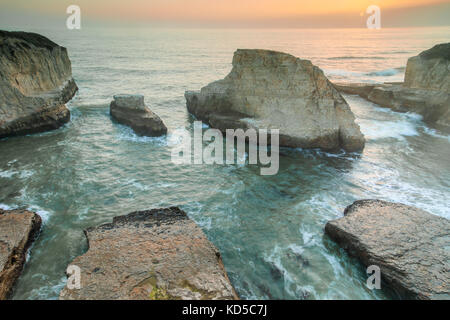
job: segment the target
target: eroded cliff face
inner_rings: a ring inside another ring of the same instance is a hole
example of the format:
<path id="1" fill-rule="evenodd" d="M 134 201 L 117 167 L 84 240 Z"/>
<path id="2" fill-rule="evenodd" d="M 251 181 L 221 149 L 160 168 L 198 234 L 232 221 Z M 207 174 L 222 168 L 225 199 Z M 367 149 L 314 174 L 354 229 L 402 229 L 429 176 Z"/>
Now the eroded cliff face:
<path id="1" fill-rule="evenodd" d="M 223 79 L 212 83 L 197 92 L 186 92 L 187 107 L 190 112 L 213 127 L 223 130 L 239 128 L 272 129 L 280 129 L 280 145 L 289 147 L 320 148 L 327 150 L 334 150 L 342 148 L 349 151 L 363 150 L 365 140 L 347 103 L 326 77 L 320 69 L 307 60 L 302 60 L 286 53 L 264 50 L 237 50 L 234 55 L 232 72 Z"/>
<path id="2" fill-rule="evenodd" d="M 405 81 L 404 86 L 411 88 L 427 89 L 450 93 L 450 43 L 442 43 L 444 44 L 439 44 L 428 50 L 424 51 L 417 56 L 413 57 L 408 60 L 405 76 Z"/>
<path id="3" fill-rule="evenodd" d="M 71 65 L 66 48 L 60 46 L 41 35 L 33 33 L 0 31 L 0 138 L 11 136 L 40 132 L 55 129 L 59 127 L 70 120 L 70 111 L 63 105 L 70 100 L 78 89 L 72 77 Z"/>

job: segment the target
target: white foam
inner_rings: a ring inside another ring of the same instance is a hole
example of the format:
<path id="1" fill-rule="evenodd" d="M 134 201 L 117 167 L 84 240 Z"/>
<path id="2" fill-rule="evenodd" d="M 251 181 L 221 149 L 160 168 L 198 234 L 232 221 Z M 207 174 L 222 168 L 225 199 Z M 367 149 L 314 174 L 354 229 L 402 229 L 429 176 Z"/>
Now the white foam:
<path id="1" fill-rule="evenodd" d="M 369 140 L 375 140 L 380 139 L 393 138 L 403 140 L 405 136 L 418 136 L 419 134 L 415 124 L 408 121 L 393 121 L 371 120 L 360 119 L 358 122 L 365 137 Z"/>

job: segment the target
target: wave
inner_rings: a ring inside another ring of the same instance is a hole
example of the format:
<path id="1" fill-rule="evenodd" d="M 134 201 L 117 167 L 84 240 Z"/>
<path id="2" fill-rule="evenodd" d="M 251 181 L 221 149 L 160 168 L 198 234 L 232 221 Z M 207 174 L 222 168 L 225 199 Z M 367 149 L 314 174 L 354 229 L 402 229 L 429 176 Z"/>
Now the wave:
<path id="1" fill-rule="evenodd" d="M 405 72 L 405 67 L 399 67 L 395 68 L 392 68 L 375 71 L 367 72 L 362 72 L 352 71 L 340 69 L 324 69 L 324 71 L 327 76 L 331 76 L 351 78 L 356 78 L 379 77 L 387 77 L 399 75 Z"/>
<path id="2" fill-rule="evenodd" d="M 324 58 L 327 60 L 381 60 L 386 59 L 385 57 L 377 56 L 370 56 L 366 57 L 362 56 L 336 56 L 338 57 L 334 57 Z"/>

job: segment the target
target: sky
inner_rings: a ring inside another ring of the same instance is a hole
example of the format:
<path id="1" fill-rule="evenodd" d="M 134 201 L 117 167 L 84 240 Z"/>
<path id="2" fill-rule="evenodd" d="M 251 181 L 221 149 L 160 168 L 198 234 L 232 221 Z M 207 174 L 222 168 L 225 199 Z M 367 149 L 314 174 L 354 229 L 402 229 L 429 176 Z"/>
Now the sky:
<path id="1" fill-rule="evenodd" d="M 82 18 L 92 22 L 111 21 L 118 23 L 123 22 L 132 22 L 174 25 L 244 27 L 364 27 L 368 16 L 365 11 L 369 5 L 378 5 L 381 9 L 383 24 L 388 27 L 427 26 L 450 25 L 450 0 L 125 0 L 0 0 L 0 22 L 25 20 L 29 22 L 52 19 L 63 19 L 67 17 L 66 8 L 73 3 L 81 8 Z"/>

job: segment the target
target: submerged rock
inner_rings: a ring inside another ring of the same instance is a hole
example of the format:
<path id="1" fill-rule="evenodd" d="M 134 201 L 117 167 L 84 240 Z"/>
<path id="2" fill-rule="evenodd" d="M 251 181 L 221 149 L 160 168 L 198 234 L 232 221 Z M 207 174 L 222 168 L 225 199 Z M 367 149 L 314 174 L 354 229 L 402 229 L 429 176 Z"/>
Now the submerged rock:
<path id="1" fill-rule="evenodd" d="M 0 300 L 7 299 L 11 292 L 16 281 L 19 277 L 25 264 L 27 251 L 37 235 L 41 226 L 41 220 L 40 216 L 32 212 L 24 210 L 11 210 L 7 211 L 0 209 Z"/>
<path id="2" fill-rule="evenodd" d="M 207 239 L 201 229 L 187 217 L 186 213 L 177 208 L 169 208 L 138 212 L 114 218 L 113 222 L 85 230 L 90 249 L 83 255 L 75 259 L 71 264 L 81 268 L 81 289 L 70 290 L 66 287 L 61 292 L 60 299 L 99 299 L 103 300 L 152 299 L 160 300 L 169 299 L 237 299 L 237 296 L 229 280 L 218 251 Z"/>
<path id="3" fill-rule="evenodd" d="M 350 94 L 356 94 L 383 107 L 386 107 L 399 112 L 414 112 L 420 114 L 425 122 L 429 124 L 450 133 L 450 43 L 445 44 L 441 44 L 423 52 L 417 56 L 409 59 L 406 70 L 404 83 L 368 84 L 355 83 L 339 84 L 335 84 L 336 88 L 342 92 Z"/>
<path id="4" fill-rule="evenodd" d="M 280 129 L 280 145 L 289 147 L 316 148 L 327 150 L 336 150 L 340 148 L 350 151 L 355 151 L 363 149 L 365 141 L 359 127 L 355 122 L 355 118 L 347 103 L 326 77 L 320 69 L 307 60 L 300 59 L 286 53 L 264 50 L 237 50 L 234 55 L 232 71 L 224 79 L 211 83 L 197 92 L 189 91 L 185 93 L 188 110 L 199 119 L 220 130 L 243 128 L 266 129 Z"/>
<path id="5" fill-rule="evenodd" d="M 147 107 L 145 105 L 143 95 L 115 95 L 110 107 L 110 114 L 117 122 L 131 127 L 137 135 L 154 137 L 163 135 L 167 133 L 167 129 L 162 120 Z"/>
<path id="6" fill-rule="evenodd" d="M 428 50 L 424 51 L 417 56 L 413 57 L 408 60 L 405 75 L 405 81 L 404 86 L 409 88 L 430 89 L 428 90 L 440 91 L 450 93 L 450 43 L 442 43 L 444 44 L 439 44 Z"/>
<path id="7" fill-rule="evenodd" d="M 325 228 L 325 232 L 351 255 L 357 257 L 366 266 L 376 265 L 380 267 L 382 279 L 403 298 L 428 299 L 450 299 L 450 253 L 449 249 L 450 237 L 450 221 L 413 207 L 377 200 L 362 200 L 354 203 L 345 210 L 343 218 L 328 222 Z"/>
<path id="8" fill-rule="evenodd" d="M 17 135 L 21 135 L 46 131 L 58 128 L 70 120 L 70 112 L 65 105 L 74 95 L 78 89 L 72 77 L 71 63 L 68 56 L 66 48 L 60 46 L 41 35 L 33 33 L 0 31 L 0 138 Z"/>

